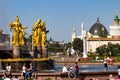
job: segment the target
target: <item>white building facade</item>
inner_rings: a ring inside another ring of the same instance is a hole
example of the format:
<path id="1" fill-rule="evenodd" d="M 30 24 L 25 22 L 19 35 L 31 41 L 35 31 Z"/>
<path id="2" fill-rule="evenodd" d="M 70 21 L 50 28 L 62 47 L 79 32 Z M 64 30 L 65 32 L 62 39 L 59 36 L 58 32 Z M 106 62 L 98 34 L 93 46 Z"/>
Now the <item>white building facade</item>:
<path id="1" fill-rule="evenodd" d="M 86 39 L 87 47 L 87 52 L 95 52 L 97 47 L 101 46 L 102 45 L 107 45 L 109 42 L 113 44 L 120 44 L 120 29 L 119 20 L 120 20 L 118 16 L 118 12 L 117 10 L 114 20 L 114 25 L 113 26 L 109 26 L 110 32 L 109 34 L 108 32 L 104 25 L 100 23 L 99 18 L 97 18 L 97 20 L 95 24 L 93 24 L 93 26 L 89 29 L 91 30 L 85 32 L 87 32 L 87 41 Z M 99 37 L 99 34 L 101 34 L 101 32 L 104 32 L 105 36 L 106 35 L 108 36 L 105 38 Z M 86 31 L 85 30 L 83 24 L 81 25 L 82 31 L 80 32 L 82 32 Z M 76 38 L 80 38 L 83 39 L 83 34 L 83 32 L 82 34 L 81 36 L 78 36 L 76 35 Z M 72 36 L 72 41 L 73 41 L 75 37 L 73 38 Z M 76 29 L 75 32 L 73 32 L 75 35 Z"/>

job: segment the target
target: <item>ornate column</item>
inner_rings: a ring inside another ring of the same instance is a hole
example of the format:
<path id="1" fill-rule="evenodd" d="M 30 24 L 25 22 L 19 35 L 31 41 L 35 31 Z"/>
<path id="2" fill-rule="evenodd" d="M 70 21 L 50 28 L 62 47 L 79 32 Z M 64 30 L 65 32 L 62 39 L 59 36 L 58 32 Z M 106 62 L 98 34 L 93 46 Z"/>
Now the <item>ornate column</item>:
<path id="1" fill-rule="evenodd" d="M 82 28 L 83 28 L 82 32 L 83 42 L 83 59 L 87 59 L 88 55 L 87 57 L 87 34 L 85 28 L 84 30 L 83 22 L 82 24 Z"/>
<path id="2" fill-rule="evenodd" d="M 88 57 L 87 54 L 87 38 L 88 37 L 84 36 L 83 41 L 83 58 L 87 58 Z"/>
<path id="3" fill-rule="evenodd" d="M 31 52 L 30 53 L 33 58 L 35 54 L 33 53 L 35 53 L 34 50 L 33 40 L 33 36 L 31 37 L 32 39 L 31 48 Z M 33 31 L 32 30 L 32 35 L 33 35 Z"/>

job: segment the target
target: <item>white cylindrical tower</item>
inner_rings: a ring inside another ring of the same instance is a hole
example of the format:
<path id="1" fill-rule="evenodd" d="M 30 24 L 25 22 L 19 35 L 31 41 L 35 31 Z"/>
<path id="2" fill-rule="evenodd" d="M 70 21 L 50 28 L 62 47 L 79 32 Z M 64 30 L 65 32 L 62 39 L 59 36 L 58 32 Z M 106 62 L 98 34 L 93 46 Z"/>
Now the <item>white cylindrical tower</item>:
<path id="1" fill-rule="evenodd" d="M 77 38 L 76 32 L 76 28 L 74 26 L 72 34 L 72 43 L 76 37 Z"/>
<path id="2" fill-rule="evenodd" d="M 83 37 L 84 25 L 84 23 L 81 23 L 81 31 L 82 29 L 81 33 L 82 37 Z"/>
<path id="3" fill-rule="evenodd" d="M 87 57 L 87 34 L 85 29 L 84 28 L 83 22 L 81 25 L 82 29 L 82 33 L 83 43 L 83 58 L 86 59 Z"/>

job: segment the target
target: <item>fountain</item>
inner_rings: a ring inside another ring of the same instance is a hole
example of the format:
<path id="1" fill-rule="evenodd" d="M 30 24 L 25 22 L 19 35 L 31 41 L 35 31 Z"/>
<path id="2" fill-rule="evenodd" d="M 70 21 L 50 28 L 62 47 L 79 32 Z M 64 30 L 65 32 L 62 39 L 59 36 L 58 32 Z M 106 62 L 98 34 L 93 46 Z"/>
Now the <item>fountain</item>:
<path id="1" fill-rule="evenodd" d="M 24 51 L 23 48 L 25 42 L 24 41 L 24 35 L 27 34 L 24 30 L 25 29 L 29 27 L 27 27 L 21 26 L 23 25 L 19 22 L 19 18 L 17 15 L 16 18 L 14 22 L 12 23 L 10 23 L 10 32 L 13 28 L 14 32 L 14 34 L 13 38 L 12 47 L 10 44 L 10 46 L 12 50 L 6 50 L 0 51 L 0 69 L 3 69 L 3 65 L 4 67 L 6 63 L 10 63 L 12 65 L 12 69 L 15 69 L 12 71 L 16 72 L 20 72 L 21 70 L 21 66 L 23 63 L 30 64 L 28 63 L 33 62 L 38 68 L 39 66 L 38 72 L 44 72 L 42 71 L 47 72 L 45 71 L 50 72 L 51 72 L 51 68 L 53 70 L 55 66 L 54 66 L 54 60 L 49 58 L 48 59 L 47 42 L 47 33 L 50 31 L 46 30 L 46 23 L 44 20 L 43 22 L 39 19 L 36 21 L 32 30 L 33 30 L 32 38 L 33 40 L 33 45 L 32 45 L 33 47 L 32 54 L 29 53 L 29 51 Z M 80 66 L 81 70 L 81 71 L 79 71 L 84 73 L 86 71 L 90 72 L 90 70 L 91 68 L 93 72 L 96 72 L 92 69 L 100 70 L 99 69 L 101 69 L 102 72 L 103 70 L 103 66 L 98 65 L 97 68 L 95 65 L 89 66 L 91 65 L 82 65 Z M 83 54 L 83 58 L 87 58 L 88 57 L 86 53 L 86 46 L 84 49 L 85 54 L 84 52 Z M 113 70 L 113 68 L 116 72 L 117 68 L 116 66 L 112 66 L 108 69 Z M 56 75 L 60 77 L 62 77 L 62 74 L 52 74 L 52 76 Z M 58 71 L 61 71 L 62 67 L 59 67 L 57 66 L 55 67 L 59 69 Z M 86 37 L 83 37 L 85 38 L 84 41 L 85 43 Z M 50 76 L 51 78 L 51 74 L 49 74 Z M 12 41 L 12 39 L 9 40 Z M 86 45 L 86 44 L 87 43 L 83 44 Z M 82 71 L 83 69 L 85 71 Z M 100 68 L 98 68 L 99 66 Z M 40 73 L 39 75 L 41 75 Z"/>
<path id="2" fill-rule="evenodd" d="M 104 65 L 102 64 L 81 64 L 83 65 L 79 65 L 79 69 L 80 67 L 79 72 L 84 72 L 82 73 L 86 72 L 84 73 L 95 72 L 105 72 L 104 69 Z M 108 69 L 109 72 L 116 71 L 117 71 L 118 67 L 117 69 L 117 65 L 110 65 L 109 64 Z M 61 72 L 62 70 L 63 65 L 59 65 L 55 66 L 56 71 Z M 69 67 L 68 65 L 67 67 Z"/>
<path id="3" fill-rule="evenodd" d="M 33 49 L 32 53 L 33 53 L 31 56 L 30 51 L 26 50 L 28 51 L 23 50 L 24 45 L 25 43 L 24 39 L 24 35 L 28 33 L 23 30 L 29 28 L 25 26 L 22 26 L 21 22 L 19 22 L 19 18 L 20 17 L 16 16 L 15 21 L 11 23 L 10 24 L 10 31 L 12 31 L 12 28 L 14 32 L 13 39 L 11 39 L 11 37 L 10 38 L 10 41 L 13 41 L 12 42 L 12 45 L 13 46 L 10 45 L 11 48 L 12 46 L 12 48 L 12 50 L 5 51 L 7 50 L 2 51 L 1 53 L 1 55 L 8 55 L 10 56 L 4 56 L 6 57 L 2 56 L 1 59 L 1 63 L 0 65 L 5 66 L 6 62 L 11 64 L 16 71 L 20 71 L 21 70 L 21 66 L 23 63 L 30 64 L 28 63 L 33 62 L 33 64 L 39 67 L 39 72 L 42 68 L 42 70 L 47 70 L 54 69 L 54 60 L 49 58 L 48 59 L 47 53 L 48 55 L 47 50 L 47 33 L 50 31 L 46 30 L 46 23 L 44 20 L 41 24 L 41 20 L 39 19 L 35 22 L 34 26 L 32 30 L 33 30 L 32 39 L 33 37 Z M 11 32 L 10 34 L 10 36 L 11 36 Z M 11 43 L 11 42 L 10 43 L 11 44 Z M 3 52 L 3 54 L 2 53 Z"/>

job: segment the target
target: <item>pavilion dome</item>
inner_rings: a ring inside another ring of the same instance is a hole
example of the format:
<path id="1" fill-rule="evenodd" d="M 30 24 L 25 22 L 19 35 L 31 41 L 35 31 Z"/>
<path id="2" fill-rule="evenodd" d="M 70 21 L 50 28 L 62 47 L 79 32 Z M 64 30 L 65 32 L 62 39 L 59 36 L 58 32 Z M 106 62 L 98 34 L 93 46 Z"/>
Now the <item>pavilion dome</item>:
<path id="1" fill-rule="evenodd" d="M 104 30 L 104 34 L 107 35 L 108 35 L 108 32 L 104 25 L 100 23 L 99 18 L 97 18 L 96 24 L 95 22 L 89 30 L 89 32 L 93 35 L 98 36 L 101 32 L 102 31 Z"/>

